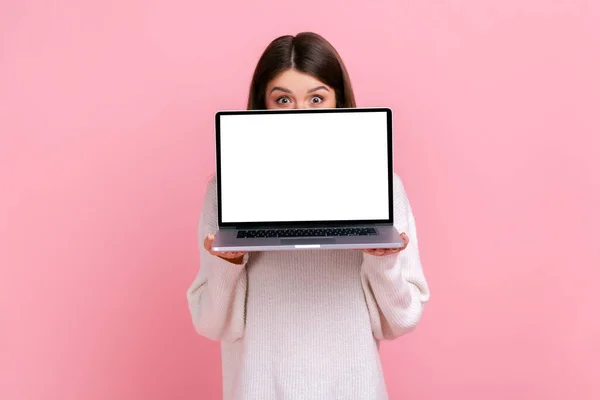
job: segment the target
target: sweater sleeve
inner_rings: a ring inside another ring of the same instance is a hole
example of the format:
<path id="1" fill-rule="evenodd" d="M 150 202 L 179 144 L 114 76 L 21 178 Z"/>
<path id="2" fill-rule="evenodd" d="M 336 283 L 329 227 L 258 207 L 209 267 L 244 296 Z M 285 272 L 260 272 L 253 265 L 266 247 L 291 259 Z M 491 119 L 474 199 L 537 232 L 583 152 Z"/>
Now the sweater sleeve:
<path id="1" fill-rule="evenodd" d="M 242 265 L 234 264 L 208 253 L 204 247 L 204 239 L 210 233 L 215 233 L 218 228 L 216 189 L 216 183 L 214 177 L 209 183 L 207 188 L 200 218 L 198 233 L 200 257 L 200 266 L 199 271 L 187 292 L 187 298 L 193 324 L 198 334 L 212 340 L 235 341 L 243 337 L 245 325 L 245 305 L 247 285 L 247 275 L 246 266 L 249 255 L 245 254 Z"/>
<path id="2" fill-rule="evenodd" d="M 409 239 L 409 244 L 404 250 L 396 254 L 385 256 L 375 256 L 364 253 L 361 269 L 362 284 L 370 317 L 373 334 L 379 340 L 391 340 L 413 330 L 420 320 L 426 304 L 430 296 L 429 289 L 422 268 L 419 253 L 416 226 L 410 203 L 406 195 L 403 184 L 399 177 L 394 173 L 394 225 L 400 233 L 405 232 Z"/>

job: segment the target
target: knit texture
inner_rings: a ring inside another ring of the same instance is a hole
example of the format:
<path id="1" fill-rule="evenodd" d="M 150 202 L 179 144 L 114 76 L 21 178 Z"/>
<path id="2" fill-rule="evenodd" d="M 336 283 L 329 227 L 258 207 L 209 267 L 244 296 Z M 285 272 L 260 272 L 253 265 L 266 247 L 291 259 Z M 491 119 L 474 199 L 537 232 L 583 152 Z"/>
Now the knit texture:
<path id="1" fill-rule="evenodd" d="M 394 173 L 394 221 L 399 232 L 406 232 L 410 241 L 408 247 L 400 253 L 381 257 L 369 255 L 357 250 L 313 250 L 258 252 L 247 254 L 242 265 L 236 265 L 209 254 L 203 247 L 204 238 L 218 229 L 216 187 L 215 178 L 211 180 L 207 188 L 199 226 L 200 271 L 186 293 L 192 320 L 197 333 L 207 338 L 221 341 L 224 400 L 388 400 L 379 354 L 379 341 L 394 339 L 413 330 L 421 318 L 425 305 L 429 298 L 429 290 L 420 261 L 415 220 L 401 180 Z"/>

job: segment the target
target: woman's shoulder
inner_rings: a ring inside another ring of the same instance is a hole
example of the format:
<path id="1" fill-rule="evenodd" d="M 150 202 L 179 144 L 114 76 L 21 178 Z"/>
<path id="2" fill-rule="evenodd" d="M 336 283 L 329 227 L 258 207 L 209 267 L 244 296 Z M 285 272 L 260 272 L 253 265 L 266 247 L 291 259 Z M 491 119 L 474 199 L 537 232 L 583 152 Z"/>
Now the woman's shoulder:
<path id="1" fill-rule="evenodd" d="M 207 191 L 210 190 L 216 190 L 217 181 L 216 176 L 215 174 L 211 174 L 204 180 L 205 184 L 205 188 Z"/>
<path id="2" fill-rule="evenodd" d="M 204 193 L 205 201 L 205 207 L 209 205 L 214 208 L 216 204 L 217 184 L 215 175 L 210 175 L 205 181 L 205 195 Z"/>
<path id="3" fill-rule="evenodd" d="M 215 185 L 216 183 L 216 175 L 214 172 L 207 177 L 205 178 L 205 182 L 209 185 Z"/>
<path id="4" fill-rule="evenodd" d="M 399 174 L 395 172 L 393 174 L 393 185 L 394 193 L 397 195 L 402 195 L 402 196 L 406 195 L 405 191 L 405 187 L 403 182 Z"/>

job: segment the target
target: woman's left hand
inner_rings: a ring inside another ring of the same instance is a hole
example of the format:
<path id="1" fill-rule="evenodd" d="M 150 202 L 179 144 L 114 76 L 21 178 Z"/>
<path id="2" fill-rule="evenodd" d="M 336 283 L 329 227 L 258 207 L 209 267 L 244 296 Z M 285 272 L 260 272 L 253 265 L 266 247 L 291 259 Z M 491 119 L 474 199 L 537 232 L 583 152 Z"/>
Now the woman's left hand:
<path id="1" fill-rule="evenodd" d="M 404 246 L 400 248 L 395 248 L 389 249 L 385 248 L 375 249 L 363 249 L 362 251 L 368 254 L 375 256 L 384 256 L 398 253 L 406 248 L 409 242 L 409 238 L 408 237 L 405 233 L 401 233 L 401 238 L 402 238 L 404 242 Z"/>

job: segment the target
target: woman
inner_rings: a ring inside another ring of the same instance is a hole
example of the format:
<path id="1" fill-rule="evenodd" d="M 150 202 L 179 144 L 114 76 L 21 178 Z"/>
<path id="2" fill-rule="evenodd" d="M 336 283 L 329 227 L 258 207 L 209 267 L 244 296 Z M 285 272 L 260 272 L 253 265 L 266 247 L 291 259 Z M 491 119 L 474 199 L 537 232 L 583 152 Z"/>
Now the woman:
<path id="1" fill-rule="evenodd" d="M 208 185 L 199 226 L 201 265 L 198 275 L 187 292 L 193 324 L 199 334 L 222 343 L 224 399 L 376 400 L 388 399 L 378 352 L 380 341 L 394 339 L 412 330 L 420 319 L 429 296 L 429 289 L 421 267 L 414 218 L 400 178 L 394 175 L 394 224 L 408 244 L 403 249 L 356 250 L 237 253 L 219 253 L 211 250 L 213 234 L 217 228 L 217 209 L 214 177 Z M 280 36 L 269 45 L 258 62 L 250 87 L 248 109 L 263 109 L 356 107 L 348 74 L 337 52 L 325 39 L 313 33 L 303 33 L 296 36 Z"/>

